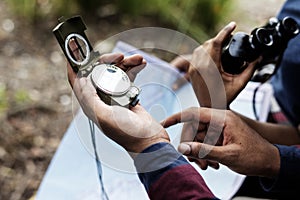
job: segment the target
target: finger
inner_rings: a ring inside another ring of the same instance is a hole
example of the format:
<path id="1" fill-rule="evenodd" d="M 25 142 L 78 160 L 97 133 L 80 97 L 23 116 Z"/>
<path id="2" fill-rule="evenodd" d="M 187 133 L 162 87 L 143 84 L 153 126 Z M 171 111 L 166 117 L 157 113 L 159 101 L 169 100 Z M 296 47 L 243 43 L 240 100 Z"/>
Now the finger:
<path id="1" fill-rule="evenodd" d="M 250 80 L 254 73 L 256 69 L 256 65 L 260 62 L 262 57 L 257 58 L 254 62 L 250 63 L 247 67 L 239 76 L 239 81 L 242 83 L 246 84 Z"/>
<path id="2" fill-rule="evenodd" d="M 178 147 L 178 151 L 182 153 L 184 155 L 192 157 L 199 159 L 206 159 L 213 160 L 218 162 L 222 153 L 220 153 L 219 147 L 202 143 L 196 142 L 183 142 L 185 143 L 181 143 Z"/>
<path id="3" fill-rule="evenodd" d="M 198 160 L 192 157 L 187 157 L 187 159 L 191 162 L 196 162 L 194 161 Z"/>
<path id="4" fill-rule="evenodd" d="M 122 68 L 124 68 L 124 72 L 125 71 L 130 67 L 138 65 L 141 65 L 142 64 L 144 59 L 143 58 L 141 55 L 137 54 L 131 56 L 129 56 L 123 59 L 123 61 L 121 62 L 119 67 Z"/>
<path id="5" fill-rule="evenodd" d="M 174 91 L 178 89 L 184 85 L 189 81 L 189 74 L 187 73 L 189 69 L 191 58 L 192 60 L 192 54 L 188 54 L 190 55 L 186 55 L 178 56 L 173 60 L 169 63 L 172 65 L 176 68 L 181 72 L 183 72 L 186 74 L 183 77 L 179 78 L 173 83 L 172 88 Z"/>
<path id="6" fill-rule="evenodd" d="M 165 128 L 167 128 L 171 126 L 182 122 L 186 122 L 193 121 L 195 118 L 195 113 L 198 112 L 198 108 L 190 108 L 180 112 L 179 112 L 170 116 L 161 122 L 162 126 Z"/>
<path id="7" fill-rule="evenodd" d="M 87 105 L 91 105 L 95 103 L 94 101 L 99 99 L 100 100 L 99 96 L 98 96 L 95 88 L 90 81 L 91 80 L 85 77 L 81 77 L 83 78 L 77 78 L 74 84 L 73 90 L 76 96 L 80 103 L 83 103 Z"/>
<path id="8" fill-rule="evenodd" d="M 179 78 L 174 82 L 172 86 L 172 90 L 175 91 L 179 89 L 184 85 L 190 81 L 190 77 L 188 73 L 187 73 L 185 74 L 184 75 L 184 76 Z"/>
<path id="9" fill-rule="evenodd" d="M 214 169 L 218 169 L 220 168 L 220 164 L 218 162 L 209 160 L 198 159 L 190 157 L 187 157 L 187 159 L 191 162 L 193 162 L 197 164 L 202 170 L 206 170 L 208 166 Z"/>
<path id="10" fill-rule="evenodd" d="M 236 27 L 236 23 L 235 22 L 231 22 L 223 28 L 216 36 L 213 40 L 214 41 L 214 45 L 218 47 L 221 47 L 225 40 L 228 39 L 231 35 L 231 34 Z"/>
<path id="11" fill-rule="evenodd" d="M 133 80 L 135 79 L 137 74 L 142 70 L 143 70 L 146 65 L 146 60 L 140 55 L 136 54 L 125 58 L 120 62 L 116 64 L 119 67 L 124 71 L 126 72 L 128 76 L 131 81 L 135 81 Z"/>
<path id="12" fill-rule="evenodd" d="M 146 65 L 146 60 L 143 59 L 141 63 L 141 64 L 128 68 L 126 72 L 129 78 L 132 82 L 134 81 L 138 73 L 144 69 Z"/>
<path id="13" fill-rule="evenodd" d="M 189 67 L 191 58 L 192 58 L 192 55 L 191 54 L 187 55 L 178 56 L 169 63 L 172 65 L 180 71 L 183 72 L 188 72 Z"/>
<path id="14" fill-rule="evenodd" d="M 207 108 L 200 108 L 192 107 L 194 108 L 189 108 L 173 115 L 167 118 L 163 121 L 161 123 L 165 128 L 183 122 L 195 121 L 203 123 L 203 124 L 208 123 L 211 121 L 211 117 L 213 111 L 215 115 L 216 114 L 213 119 L 216 121 L 218 121 L 218 117 L 219 118 L 223 116 L 218 116 L 218 111 L 213 109 Z"/>
<path id="15" fill-rule="evenodd" d="M 94 87 L 91 82 L 88 78 L 83 77 L 81 78 L 77 78 L 74 84 L 73 90 L 76 97 L 83 111 L 88 117 L 89 118 L 97 124 L 104 119 L 105 119 L 109 118 L 111 111 L 111 107 L 105 104 L 99 97 Z"/>
<path id="16" fill-rule="evenodd" d="M 181 134 L 181 138 L 180 141 L 183 142 L 189 142 L 193 141 L 196 135 L 196 133 L 191 122 L 186 122 L 188 123 L 184 123 Z"/>
<path id="17" fill-rule="evenodd" d="M 195 161 L 194 161 L 202 170 L 206 170 L 208 168 L 208 164 L 206 160 L 200 159 L 195 159 Z"/>
<path id="18" fill-rule="evenodd" d="M 104 55 L 100 56 L 100 60 L 99 58 L 100 63 L 115 64 L 122 62 L 123 58 L 124 60 L 124 55 L 120 53 L 108 53 L 106 54 L 102 54 Z"/>
<path id="19" fill-rule="evenodd" d="M 205 140 L 206 134 L 208 132 L 204 131 L 201 131 L 203 132 L 198 132 L 196 136 L 195 137 L 194 141 L 199 142 L 203 142 Z"/>
<path id="20" fill-rule="evenodd" d="M 140 115 L 141 114 L 148 114 L 148 112 L 141 106 L 142 105 L 138 103 L 136 106 L 130 108 L 131 111 Z"/>
<path id="21" fill-rule="evenodd" d="M 218 169 L 220 168 L 220 164 L 219 163 L 215 161 L 207 160 L 208 167 L 209 165 L 211 168 Z"/>
<path id="22" fill-rule="evenodd" d="M 206 135 L 207 129 L 207 124 L 198 123 L 197 121 L 191 121 L 193 122 L 188 122 L 184 123 L 182 130 L 181 137 L 181 142 L 195 141 L 199 141 L 203 142 L 204 139 Z"/>

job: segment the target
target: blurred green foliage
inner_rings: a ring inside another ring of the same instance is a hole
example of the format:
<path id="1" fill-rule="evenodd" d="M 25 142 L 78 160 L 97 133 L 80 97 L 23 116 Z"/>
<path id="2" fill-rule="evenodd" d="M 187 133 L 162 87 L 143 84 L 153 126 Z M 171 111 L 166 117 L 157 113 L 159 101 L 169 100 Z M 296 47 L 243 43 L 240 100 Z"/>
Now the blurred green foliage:
<path id="1" fill-rule="evenodd" d="M 21 90 L 17 90 L 14 95 L 14 100 L 17 106 L 18 105 L 22 105 L 30 102 L 31 98 L 30 100 L 29 94 L 26 90 L 20 89 Z"/>
<path id="2" fill-rule="evenodd" d="M 8 98 L 6 92 L 6 87 L 4 85 L 0 84 L 0 114 L 6 110 L 8 106 Z"/>
<path id="3" fill-rule="evenodd" d="M 5 112 L 12 106 L 23 106 L 32 102 L 31 101 L 29 94 L 26 90 L 20 89 L 12 93 L 12 97 L 10 97 L 9 93 L 4 85 L 0 85 L 0 115 Z"/>
<path id="4" fill-rule="evenodd" d="M 147 15 L 154 16 L 163 22 L 169 24 L 175 28 L 179 31 L 183 33 L 188 33 L 196 39 L 201 42 L 209 38 L 216 32 L 216 28 L 222 20 L 223 16 L 227 15 L 230 10 L 232 0 L 150 0 L 142 2 L 138 0 L 115 0 L 117 8 L 119 12 L 133 17 L 137 17 L 140 15 Z"/>
<path id="5" fill-rule="evenodd" d="M 225 15 L 228 14 L 228 11 L 231 6 L 231 0 L 148 0 L 144 1 L 138 0 L 6 0 L 16 14 L 26 18 L 33 22 L 39 19 L 51 16 L 56 18 L 62 15 L 66 16 L 78 13 L 84 16 L 90 16 L 95 18 L 110 15 L 118 15 L 120 19 L 125 16 L 130 20 L 142 16 L 147 16 L 155 18 L 155 20 L 184 33 L 188 33 L 197 40 L 201 41 L 205 40 L 214 33 L 216 28 Z"/>
<path id="6" fill-rule="evenodd" d="M 72 13 L 72 12 L 77 10 L 77 6 L 75 2 L 77 1 L 69 0 L 5 0 L 12 10 L 16 15 L 25 19 L 29 21 L 30 22 L 34 22 L 40 18 L 44 18 L 50 15 L 56 15 L 61 13 L 65 13 L 67 14 Z"/>

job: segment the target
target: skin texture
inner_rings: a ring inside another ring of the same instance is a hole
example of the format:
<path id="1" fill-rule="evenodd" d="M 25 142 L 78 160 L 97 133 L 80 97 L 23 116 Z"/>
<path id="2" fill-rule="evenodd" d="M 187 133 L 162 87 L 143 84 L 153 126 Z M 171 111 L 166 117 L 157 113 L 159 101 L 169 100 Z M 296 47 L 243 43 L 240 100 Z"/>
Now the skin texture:
<path id="1" fill-rule="evenodd" d="M 133 156 L 153 144 L 161 142 L 169 142 L 169 136 L 163 127 L 151 117 L 149 113 L 147 113 L 141 105 L 138 105 L 129 109 L 118 106 L 110 106 L 105 104 L 98 96 L 89 78 L 83 77 L 77 77 L 69 64 L 68 64 L 67 69 L 69 82 L 84 112 L 103 132 L 107 136 L 123 147 Z M 134 80 L 137 73 L 145 67 L 146 61 L 139 55 L 134 55 L 126 58 L 121 54 L 106 54 L 101 56 L 99 60 L 100 63 L 107 63 L 116 65 L 126 72 L 132 81 Z M 71 50 L 76 51 L 76 46 Z"/>
<path id="2" fill-rule="evenodd" d="M 247 175 L 253 175 L 273 178 L 278 175 L 280 167 L 280 157 L 278 149 L 263 138 L 254 130 L 245 123 L 239 116 L 228 110 L 220 110 L 205 108 L 191 108 L 179 113 L 175 114 L 166 119 L 162 124 L 167 127 L 183 122 L 193 123 L 193 132 L 194 130 L 201 141 L 203 137 L 215 138 L 217 134 L 213 131 L 207 131 L 207 126 L 212 126 L 217 127 L 212 130 L 221 130 L 221 137 L 219 137 L 216 145 L 212 145 L 205 143 L 189 141 L 182 142 L 179 146 L 178 150 L 185 155 L 193 159 L 200 160 L 204 159 L 216 161 L 225 165 L 236 172 Z M 190 132 L 186 132 L 183 134 L 190 134 Z"/>
<path id="3" fill-rule="evenodd" d="M 208 165 L 218 169 L 218 162 L 226 165 L 233 170 L 248 175 L 254 175 L 270 177 L 275 177 L 279 171 L 280 161 L 279 154 L 277 148 L 260 136 L 254 128 L 246 123 L 237 115 L 230 111 L 204 108 L 192 108 L 183 112 L 170 117 L 160 125 L 139 105 L 129 109 L 124 108 L 117 106 L 109 106 L 103 103 L 97 94 L 89 79 L 82 77 L 79 79 L 68 64 L 68 75 L 69 81 L 80 104 L 86 115 L 97 124 L 100 129 L 109 137 L 125 148 L 132 156 L 142 151 L 153 144 L 161 142 L 170 142 L 169 136 L 163 127 L 167 127 L 181 122 L 185 122 L 182 140 L 183 142 L 179 147 L 179 151 L 188 156 L 191 161 L 195 161 L 204 170 Z M 211 100 L 203 99 L 211 94 L 213 98 L 218 100 L 219 95 L 217 91 L 224 91 L 225 98 L 225 102 L 218 102 L 213 104 L 218 108 L 227 108 L 229 102 L 233 100 L 253 74 L 254 64 L 249 66 L 241 75 L 231 75 L 223 72 L 220 63 L 221 46 L 223 41 L 227 38 L 235 28 L 235 24 L 231 23 L 226 27 L 214 38 L 206 42 L 194 51 L 191 63 L 188 68 L 188 76 L 192 83 L 199 102 L 203 102 L 203 106 L 211 106 Z M 107 54 L 100 57 L 100 62 L 105 63 L 114 63 L 126 72 L 133 81 L 137 73 L 144 68 L 146 63 L 141 56 L 137 55 L 126 58 L 121 54 Z M 208 83 L 205 77 L 216 77 L 224 83 L 216 82 L 213 78 Z M 211 93 L 212 89 L 217 92 Z M 76 51 L 75 47 L 72 51 Z"/>
<path id="4" fill-rule="evenodd" d="M 248 63 L 248 67 L 241 74 L 233 75 L 226 73 L 222 68 L 221 59 L 222 49 L 224 44 L 230 37 L 236 26 L 236 25 L 233 21 L 226 26 L 213 38 L 205 42 L 200 46 L 194 50 L 192 55 L 184 55 L 176 58 L 170 63 L 175 67 L 181 71 L 186 73 L 184 77 L 186 80 L 191 82 L 200 105 L 204 107 L 225 108 L 225 110 L 228 106 L 245 86 L 252 76 L 255 69 L 255 65 L 259 62 L 260 58 L 251 63 Z M 173 88 L 178 89 L 183 82 L 183 80 L 179 80 L 173 84 Z"/>
<path id="5" fill-rule="evenodd" d="M 221 109 L 229 109 L 229 105 L 246 85 L 251 78 L 255 70 L 255 66 L 262 58 L 258 58 L 255 62 L 248 63 L 248 67 L 240 74 L 236 75 L 229 74 L 223 71 L 220 60 L 223 46 L 225 41 L 230 37 L 236 26 L 235 22 L 231 22 L 218 33 L 217 36 L 207 41 L 202 45 L 195 49 L 192 55 L 187 55 L 179 56 L 170 63 L 180 71 L 186 73 L 183 79 L 176 81 L 173 86 L 174 89 L 178 89 L 183 84 L 190 80 L 199 103 L 203 107 L 209 107 Z M 300 143 L 299 128 L 300 126 L 297 128 L 290 126 L 271 123 L 264 123 L 250 119 L 240 114 L 236 113 L 248 126 L 261 136 L 272 144 L 293 145 Z M 189 132 L 189 141 L 203 142 L 205 136 L 194 133 L 191 133 L 193 123 L 189 122 L 184 124 L 182 132 L 183 137 L 182 142 L 186 141 L 186 133 Z M 218 167 L 217 163 L 208 160 L 194 159 L 190 157 L 189 160 L 197 163 L 202 169 L 206 169 L 208 165 L 216 169 Z M 285 137 L 281 137 L 284 133 Z"/>

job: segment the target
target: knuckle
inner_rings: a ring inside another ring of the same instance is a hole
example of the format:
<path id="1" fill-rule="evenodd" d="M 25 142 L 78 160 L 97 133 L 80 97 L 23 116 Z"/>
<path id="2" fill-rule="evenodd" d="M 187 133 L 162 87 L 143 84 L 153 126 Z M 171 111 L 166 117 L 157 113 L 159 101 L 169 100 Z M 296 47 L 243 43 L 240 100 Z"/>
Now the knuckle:
<path id="1" fill-rule="evenodd" d="M 213 43 L 213 39 L 211 39 L 207 40 L 207 41 L 203 43 L 203 47 L 207 47 L 211 45 Z"/>
<path id="2" fill-rule="evenodd" d="M 199 46 L 193 50 L 193 54 L 197 54 L 202 48 L 202 46 L 203 45 Z"/>
<path id="3" fill-rule="evenodd" d="M 187 109 L 187 113 L 191 114 L 195 112 L 194 111 L 198 108 L 194 107 L 190 107 Z"/>
<path id="4" fill-rule="evenodd" d="M 218 48 L 222 45 L 222 41 L 219 39 L 215 38 L 213 39 L 212 40 L 212 46 L 216 48 L 217 46 Z"/>
<path id="5" fill-rule="evenodd" d="M 229 110 L 226 110 L 225 113 L 226 116 L 230 118 L 232 118 L 234 115 L 233 111 Z"/>
<path id="6" fill-rule="evenodd" d="M 200 144 L 201 143 L 193 142 L 191 145 L 191 153 L 194 157 L 199 158 Z"/>

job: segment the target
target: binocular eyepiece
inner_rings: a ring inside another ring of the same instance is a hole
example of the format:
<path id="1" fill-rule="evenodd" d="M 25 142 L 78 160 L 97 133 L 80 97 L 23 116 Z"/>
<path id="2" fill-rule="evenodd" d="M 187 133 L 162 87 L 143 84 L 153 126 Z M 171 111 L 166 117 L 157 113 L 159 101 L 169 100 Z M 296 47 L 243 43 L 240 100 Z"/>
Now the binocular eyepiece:
<path id="1" fill-rule="evenodd" d="M 267 63 L 276 62 L 283 53 L 286 48 L 289 41 L 297 35 L 299 34 L 299 27 L 297 23 L 292 17 L 286 17 L 280 21 L 276 18 L 271 18 L 267 24 L 262 27 L 256 28 L 252 31 L 250 35 L 242 32 L 237 32 L 230 38 L 229 42 L 224 45 L 221 57 L 221 61 L 222 65 L 224 71 L 231 74 L 239 74 L 247 67 L 249 63 L 255 60 L 260 56 L 264 57 L 262 63 Z M 261 64 L 256 67 L 262 66 Z"/>

